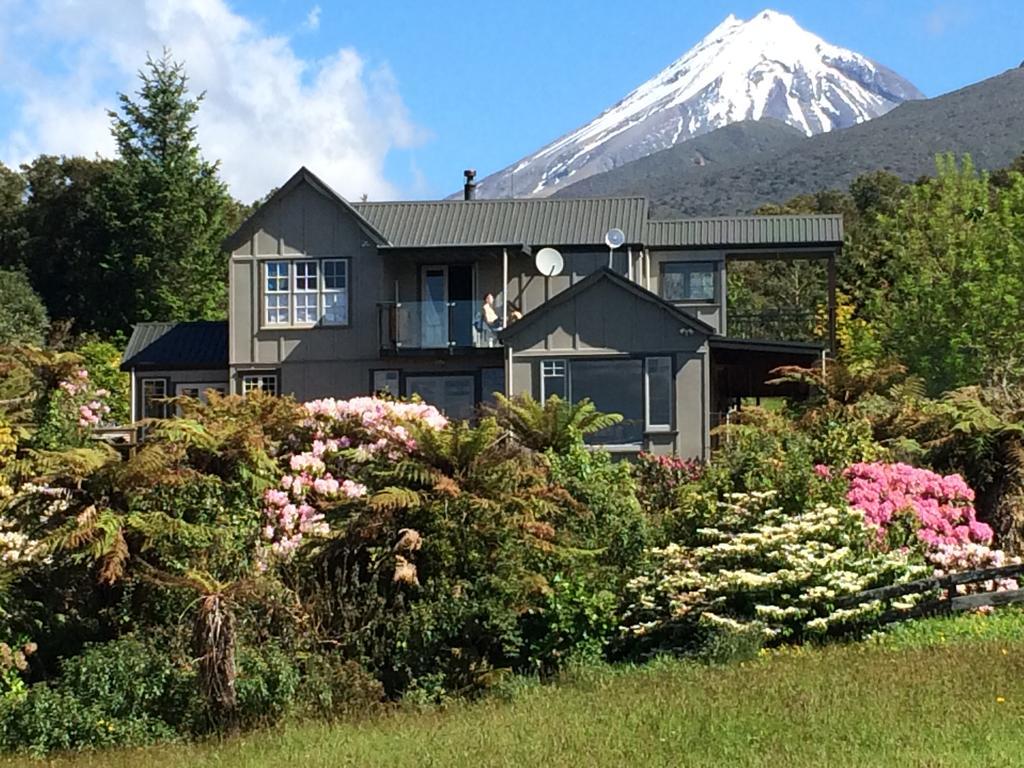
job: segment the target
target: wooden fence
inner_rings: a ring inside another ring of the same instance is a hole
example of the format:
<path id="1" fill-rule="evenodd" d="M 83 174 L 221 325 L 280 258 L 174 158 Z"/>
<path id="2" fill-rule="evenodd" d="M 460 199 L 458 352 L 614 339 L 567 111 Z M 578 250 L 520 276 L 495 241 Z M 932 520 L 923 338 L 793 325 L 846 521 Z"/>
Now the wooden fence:
<path id="1" fill-rule="evenodd" d="M 878 623 L 889 623 L 931 614 L 977 609 L 988 606 L 1000 606 L 1024 601 L 1024 589 L 979 592 L 971 594 L 959 594 L 955 587 L 982 582 L 1014 578 L 1024 574 L 1024 563 L 994 568 L 962 572 L 872 589 L 837 599 L 836 608 L 848 608 L 876 600 L 889 601 L 896 598 L 942 590 L 948 591 L 946 596 L 927 601 L 908 609 L 891 609 L 879 616 Z"/>

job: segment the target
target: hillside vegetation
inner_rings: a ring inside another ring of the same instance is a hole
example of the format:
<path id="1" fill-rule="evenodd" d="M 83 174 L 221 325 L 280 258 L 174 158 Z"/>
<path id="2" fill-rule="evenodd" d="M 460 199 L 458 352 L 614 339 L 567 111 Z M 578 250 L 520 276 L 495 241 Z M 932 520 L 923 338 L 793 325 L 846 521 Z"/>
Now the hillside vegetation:
<path id="1" fill-rule="evenodd" d="M 1007 165 L 1024 150 L 1024 69 L 1018 68 L 962 89 L 932 99 L 906 102 L 883 116 L 853 127 L 794 141 L 774 129 L 756 131 L 748 124 L 729 126 L 702 137 L 706 146 L 729 148 L 704 166 L 694 162 L 696 141 L 687 142 L 565 187 L 555 197 L 587 197 L 642 194 L 650 199 L 654 215 L 662 217 L 748 213 L 765 203 L 780 203 L 795 196 L 820 190 L 846 187 L 860 174 L 885 169 L 908 181 L 934 173 L 934 159 L 938 153 L 970 154 L 978 168 L 993 169 Z M 742 142 L 734 139 L 737 132 L 746 137 Z"/>

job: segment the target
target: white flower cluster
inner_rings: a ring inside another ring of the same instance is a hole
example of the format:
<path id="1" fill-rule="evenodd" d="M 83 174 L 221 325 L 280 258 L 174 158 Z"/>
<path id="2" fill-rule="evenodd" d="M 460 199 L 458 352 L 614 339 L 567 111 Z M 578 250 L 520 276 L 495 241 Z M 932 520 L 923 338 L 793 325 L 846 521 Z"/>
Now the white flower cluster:
<path id="1" fill-rule="evenodd" d="M 872 546 L 874 533 L 865 523 L 862 513 L 852 508 L 820 505 L 794 516 L 772 505 L 774 492 L 748 494 L 731 494 L 718 504 L 715 518 L 696 530 L 695 543 L 688 545 L 675 544 L 651 551 L 653 571 L 631 581 L 627 588 L 632 599 L 623 629 L 634 636 L 648 635 L 659 629 L 699 620 L 709 614 L 748 626 L 756 622 L 766 625 L 769 636 L 825 632 L 831 627 L 863 619 L 880 612 L 883 606 L 877 602 L 840 610 L 831 608 L 837 598 L 877 586 L 908 580 L 922 574 L 927 568 L 909 563 L 909 552 L 882 553 Z"/>

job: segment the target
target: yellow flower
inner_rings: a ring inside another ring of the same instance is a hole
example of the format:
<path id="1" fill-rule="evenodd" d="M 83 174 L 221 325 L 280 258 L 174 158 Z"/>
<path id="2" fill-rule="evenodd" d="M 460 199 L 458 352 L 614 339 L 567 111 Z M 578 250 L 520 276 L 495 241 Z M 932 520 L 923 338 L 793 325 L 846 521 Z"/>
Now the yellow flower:
<path id="1" fill-rule="evenodd" d="M 997 696 L 996 698 L 996 702 L 999 703 L 1005 703 L 1005 698 L 1001 696 Z"/>
<path id="2" fill-rule="evenodd" d="M 1002 649 L 1001 650 L 1002 655 L 1008 655 L 1008 652 L 1006 648 Z"/>

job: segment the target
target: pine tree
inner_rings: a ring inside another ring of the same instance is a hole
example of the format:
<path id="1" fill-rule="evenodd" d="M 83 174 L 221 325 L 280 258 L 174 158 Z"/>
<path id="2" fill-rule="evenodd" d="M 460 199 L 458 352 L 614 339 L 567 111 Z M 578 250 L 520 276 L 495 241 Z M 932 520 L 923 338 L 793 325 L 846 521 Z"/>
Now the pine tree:
<path id="1" fill-rule="evenodd" d="M 183 63 L 173 61 L 168 50 L 158 59 L 149 58 L 139 77 L 142 85 L 134 97 L 120 93 L 120 111 L 109 113 L 121 163 L 109 189 L 111 221 L 115 244 L 114 258 L 131 277 L 133 296 L 122 297 L 135 305 L 132 320 L 167 320 L 223 317 L 225 313 L 227 259 L 221 252 L 221 243 L 234 222 L 236 205 L 218 175 L 218 163 L 205 160 L 197 141 L 195 119 L 204 95 L 191 96 Z"/>

